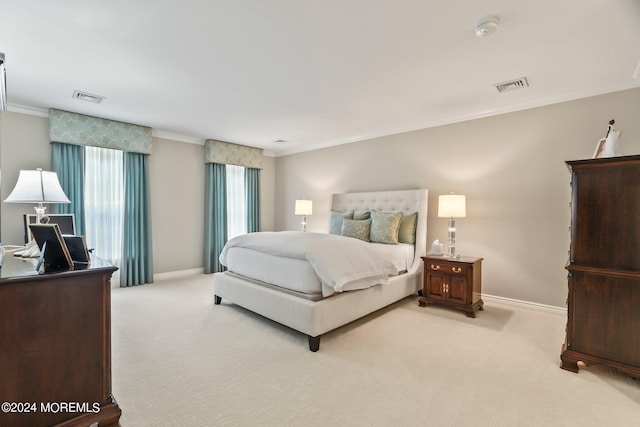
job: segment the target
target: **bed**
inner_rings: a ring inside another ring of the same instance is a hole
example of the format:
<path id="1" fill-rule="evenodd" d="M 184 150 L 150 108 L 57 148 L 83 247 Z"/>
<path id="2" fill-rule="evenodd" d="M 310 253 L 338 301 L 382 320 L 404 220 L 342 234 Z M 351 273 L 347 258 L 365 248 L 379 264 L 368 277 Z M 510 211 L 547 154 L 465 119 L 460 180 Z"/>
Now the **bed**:
<path id="1" fill-rule="evenodd" d="M 406 270 L 401 268 L 396 250 L 395 257 L 396 274 L 387 277 L 378 284 L 360 289 L 356 286 L 352 288 L 329 287 L 321 280 L 309 272 L 309 268 L 303 260 L 287 264 L 276 264 L 289 262 L 278 256 L 270 256 L 250 248 L 225 249 L 225 262 L 229 263 L 228 271 L 213 274 L 214 301 L 217 306 L 224 299 L 307 335 L 310 351 L 318 351 L 322 334 L 356 320 L 421 290 L 422 286 L 421 256 L 426 255 L 426 232 L 428 197 L 428 189 L 333 194 L 331 210 L 335 212 L 353 212 L 357 214 L 367 212 L 402 212 L 405 217 L 417 213 L 415 224 L 415 242 L 408 256 L 405 247 Z M 284 277 L 295 278 L 284 284 L 279 282 Z M 363 243 L 370 246 L 375 243 Z"/>

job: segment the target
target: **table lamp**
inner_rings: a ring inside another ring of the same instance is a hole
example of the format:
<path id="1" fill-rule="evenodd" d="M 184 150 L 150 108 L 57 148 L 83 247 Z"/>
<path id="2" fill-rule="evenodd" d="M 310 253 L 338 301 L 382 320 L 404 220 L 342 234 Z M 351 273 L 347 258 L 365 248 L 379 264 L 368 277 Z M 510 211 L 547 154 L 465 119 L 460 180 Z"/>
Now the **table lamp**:
<path id="1" fill-rule="evenodd" d="M 439 195 L 438 217 L 442 217 L 449 218 L 448 235 L 448 254 L 449 258 L 459 258 L 460 256 L 455 254 L 455 235 L 456 231 L 455 224 L 455 218 L 462 218 L 466 217 L 466 197 L 463 195 L 448 194 L 450 195 Z"/>
<path id="2" fill-rule="evenodd" d="M 48 217 L 45 216 L 46 207 L 43 206 L 44 203 L 71 203 L 62 189 L 56 172 L 44 171 L 39 168 L 35 170 L 20 170 L 19 176 L 16 184 L 13 190 L 4 201 L 7 203 L 38 203 L 35 208 L 37 217 L 37 224 L 43 223 L 43 218 L 47 221 Z"/>
<path id="3" fill-rule="evenodd" d="M 295 200 L 295 215 L 299 216 L 303 216 L 302 223 L 302 231 L 306 233 L 306 224 L 307 226 L 306 217 L 308 215 L 312 215 L 312 201 L 303 199 L 304 200 Z"/>

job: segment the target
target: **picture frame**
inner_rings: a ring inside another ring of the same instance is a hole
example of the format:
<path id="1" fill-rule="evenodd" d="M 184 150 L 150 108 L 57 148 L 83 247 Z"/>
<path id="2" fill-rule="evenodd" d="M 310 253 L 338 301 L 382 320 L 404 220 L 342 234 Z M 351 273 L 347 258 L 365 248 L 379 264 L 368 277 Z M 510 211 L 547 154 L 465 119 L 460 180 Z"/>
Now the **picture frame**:
<path id="1" fill-rule="evenodd" d="M 87 248 L 85 236 L 79 235 L 66 235 L 62 235 L 64 241 L 67 246 L 69 253 L 74 264 L 78 263 L 85 264 L 90 264 L 90 257 L 89 252 Z"/>
<path id="2" fill-rule="evenodd" d="M 45 271 L 60 271 L 73 269 L 74 264 L 66 244 L 60 231 L 58 224 L 54 223 L 52 224 L 30 224 L 29 228 L 41 252 L 40 258 L 36 267 L 39 272 L 43 264 Z"/>

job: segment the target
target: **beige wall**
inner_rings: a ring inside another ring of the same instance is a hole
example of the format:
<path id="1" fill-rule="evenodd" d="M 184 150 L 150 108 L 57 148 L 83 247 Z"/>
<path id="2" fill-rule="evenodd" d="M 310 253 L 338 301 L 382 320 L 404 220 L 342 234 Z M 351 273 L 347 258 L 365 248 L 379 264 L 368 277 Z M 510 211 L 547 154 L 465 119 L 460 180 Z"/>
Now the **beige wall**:
<path id="1" fill-rule="evenodd" d="M 150 170 L 154 264 L 154 274 L 199 268 L 203 266 L 204 207 L 204 148 L 200 145 L 174 141 L 153 137 L 153 152 L 150 158 Z M 5 198 L 13 189 L 20 169 L 50 168 L 50 147 L 48 133 L 48 118 L 4 111 L 0 116 L 0 144 L 1 198 Z M 33 212 L 30 205 L 1 203 L 0 214 L 2 244 L 23 244 L 22 214 Z M 262 227 L 266 230 L 274 230 L 274 198 L 275 162 L 272 157 L 265 157 L 261 177 Z"/>
<path id="2" fill-rule="evenodd" d="M 0 194 L 0 199 L 4 200 L 14 188 L 20 169 L 29 169 L 42 168 L 50 171 L 50 160 L 51 150 L 48 142 L 49 136 L 49 125 L 48 118 L 22 114 L 6 111 L 0 114 L 0 169 L 1 173 Z M 2 244 L 24 244 L 23 213 L 35 213 L 33 205 L 17 204 L 9 204 L 2 202 L 0 206 L 0 235 Z"/>
<path id="3" fill-rule="evenodd" d="M 153 142 L 153 153 L 150 160 L 152 219 L 154 258 L 154 273 L 160 273 L 199 268 L 203 267 L 205 171 L 203 146 L 155 138 Z M 265 157 L 263 169 L 261 173 L 261 194 L 262 226 L 264 230 L 273 230 L 273 187 L 274 183 L 273 158 Z"/>
<path id="4" fill-rule="evenodd" d="M 457 249 L 460 254 L 483 257 L 483 294 L 564 307 L 567 293 L 565 264 L 569 247 L 570 198 L 569 175 L 564 160 L 591 158 L 598 139 L 604 136 L 609 119 L 615 119 L 626 154 L 640 154 L 640 88 L 576 101 L 380 138 L 276 158 L 276 230 L 298 230 L 301 219 L 293 215 L 294 199 L 305 197 L 314 200 L 314 215 L 308 218 L 308 230 L 327 232 L 331 193 L 418 188 L 429 188 L 428 242 L 447 239 L 447 219 L 437 218 L 437 195 L 453 192 L 467 195 L 467 218 L 457 220 Z"/>
<path id="5" fill-rule="evenodd" d="M 205 167 L 203 146 L 162 139 L 153 138 L 153 150 L 150 158 L 151 198 L 153 241 L 154 273 L 161 273 L 203 267 L 204 195 Z"/>

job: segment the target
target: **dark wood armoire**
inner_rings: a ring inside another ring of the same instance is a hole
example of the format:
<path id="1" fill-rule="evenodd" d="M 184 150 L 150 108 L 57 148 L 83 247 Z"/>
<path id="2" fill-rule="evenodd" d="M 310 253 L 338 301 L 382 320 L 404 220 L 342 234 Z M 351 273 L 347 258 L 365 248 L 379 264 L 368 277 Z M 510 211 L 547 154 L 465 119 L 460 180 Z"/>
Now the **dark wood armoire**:
<path id="1" fill-rule="evenodd" d="M 608 158 L 572 161 L 566 162 L 571 173 L 572 200 L 571 205 L 571 232 L 570 259 L 566 268 L 568 272 L 568 316 L 566 338 L 561 355 L 561 368 L 578 373 L 578 362 L 606 365 L 640 378 L 640 155 Z"/>

